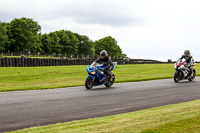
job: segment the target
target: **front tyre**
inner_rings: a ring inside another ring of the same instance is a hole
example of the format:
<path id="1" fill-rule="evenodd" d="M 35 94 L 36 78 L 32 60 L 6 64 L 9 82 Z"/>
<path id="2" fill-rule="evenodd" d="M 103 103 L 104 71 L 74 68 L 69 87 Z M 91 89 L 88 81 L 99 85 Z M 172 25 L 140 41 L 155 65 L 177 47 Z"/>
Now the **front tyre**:
<path id="1" fill-rule="evenodd" d="M 93 87 L 93 83 L 91 75 L 90 77 L 89 75 L 86 79 L 85 83 L 85 87 L 88 89 L 92 89 Z"/>
<path id="2" fill-rule="evenodd" d="M 196 72 L 194 68 L 192 73 L 193 75 L 189 78 L 188 79 L 189 81 L 193 81 L 196 75 Z"/>
<path id="3" fill-rule="evenodd" d="M 113 74 L 111 78 L 113 79 L 110 81 L 108 79 L 104 85 L 107 87 L 111 87 L 113 84 L 115 80 L 115 75 Z"/>
<path id="4" fill-rule="evenodd" d="M 175 83 L 178 83 L 182 78 L 182 72 L 178 71 L 176 71 L 174 75 L 174 79 Z"/>

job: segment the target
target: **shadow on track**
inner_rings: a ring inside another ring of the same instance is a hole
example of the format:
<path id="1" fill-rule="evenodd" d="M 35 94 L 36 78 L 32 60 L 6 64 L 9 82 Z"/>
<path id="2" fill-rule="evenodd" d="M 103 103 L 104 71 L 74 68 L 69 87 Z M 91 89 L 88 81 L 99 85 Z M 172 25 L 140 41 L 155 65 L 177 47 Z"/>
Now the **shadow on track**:
<path id="1" fill-rule="evenodd" d="M 179 82 L 180 83 L 193 83 L 197 81 L 190 81 L 184 80 Z M 178 83 L 177 82 L 177 84 L 178 84 Z"/>
<path id="2" fill-rule="evenodd" d="M 115 89 L 117 87 L 108 87 L 110 88 L 106 87 L 97 87 L 99 88 L 87 89 L 85 90 L 90 91 L 97 91 L 106 90 Z"/>

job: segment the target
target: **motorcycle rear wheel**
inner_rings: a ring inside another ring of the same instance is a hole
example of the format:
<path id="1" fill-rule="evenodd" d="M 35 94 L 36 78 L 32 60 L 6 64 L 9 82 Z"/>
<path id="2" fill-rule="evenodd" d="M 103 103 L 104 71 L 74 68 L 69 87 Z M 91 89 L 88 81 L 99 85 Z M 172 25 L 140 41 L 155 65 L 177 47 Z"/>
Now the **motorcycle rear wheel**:
<path id="1" fill-rule="evenodd" d="M 197 71 L 193 70 L 193 76 L 190 78 L 188 78 L 189 81 L 193 81 L 196 75 L 196 72 Z"/>
<path id="2" fill-rule="evenodd" d="M 115 75 L 111 75 L 113 76 L 112 81 L 107 80 L 105 84 L 103 84 L 107 87 L 111 87 L 113 84 L 115 80 Z"/>

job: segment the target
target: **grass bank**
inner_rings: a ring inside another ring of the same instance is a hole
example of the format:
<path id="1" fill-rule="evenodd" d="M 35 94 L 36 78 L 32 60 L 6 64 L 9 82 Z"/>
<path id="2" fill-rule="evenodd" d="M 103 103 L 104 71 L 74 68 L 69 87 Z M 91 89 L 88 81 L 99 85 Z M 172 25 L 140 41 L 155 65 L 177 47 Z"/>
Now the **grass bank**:
<path id="1" fill-rule="evenodd" d="M 49 67 L 1 67 L 0 70 L 0 91 L 9 91 L 24 90 L 43 89 L 56 88 L 76 86 L 80 86 L 84 85 L 85 80 L 87 76 L 86 66 L 53 66 Z M 114 70 L 114 72 L 116 76 L 116 83 L 122 82 L 126 82 L 143 81 L 148 80 L 161 79 L 172 78 L 174 74 L 175 70 L 174 69 L 173 64 L 135 64 L 133 65 L 118 65 L 118 68 Z M 197 75 L 200 75 L 200 64 L 197 64 L 196 67 Z"/>
<path id="2" fill-rule="evenodd" d="M 82 120 L 65 123 L 63 123 L 52 125 L 31 128 L 23 130 L 12 132 L 13 133 L 67 133 L 71 132 L 78 133 L 90 133 L 106 132 L 119 133 L 123 132 L 127 133 L 131 132 L 148 133 L 195 133 L 200 132 L 200 100 L 193 101 L 177 104 L 164 106 L 135 112 L 116 115 L 97 118 Z"/>

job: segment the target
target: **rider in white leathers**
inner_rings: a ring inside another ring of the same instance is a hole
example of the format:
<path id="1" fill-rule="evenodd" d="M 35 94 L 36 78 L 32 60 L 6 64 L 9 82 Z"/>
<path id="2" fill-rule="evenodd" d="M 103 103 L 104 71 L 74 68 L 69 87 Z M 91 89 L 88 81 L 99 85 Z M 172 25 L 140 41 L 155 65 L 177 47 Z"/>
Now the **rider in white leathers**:
<path id="1" fill-rule="evenodd" d="M 188 72 L 189 73 L 184 73 L 184 76 L 188 76 L 191 71 L 192 65 L 194 64 L 194 60 L 189 50 L 185 50 L 184 52 L 184 56 L 183 54 L 180 59 L 185 59 L 186 63 L 185 62 L 185 67 Z"/>

